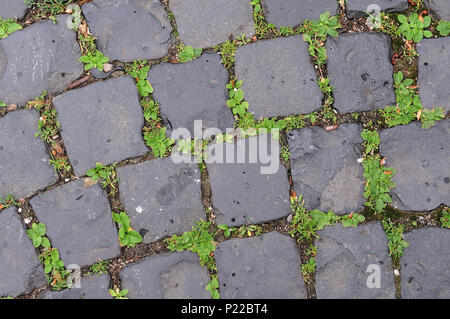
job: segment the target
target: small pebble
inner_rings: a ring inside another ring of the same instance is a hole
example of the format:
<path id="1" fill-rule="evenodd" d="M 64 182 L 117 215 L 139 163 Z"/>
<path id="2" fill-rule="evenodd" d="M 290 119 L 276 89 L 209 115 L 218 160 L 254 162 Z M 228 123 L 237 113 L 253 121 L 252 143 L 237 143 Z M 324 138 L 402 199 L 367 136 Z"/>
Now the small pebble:
<path id="1" fill-rule="evenodd" d="M 399 276 L 400 274 L 399 270 L 397 269 L 394 270 L 394 275 Z"/>
<path id="2" fill-rule="evenodd" d="M 7 106 L 6 110 L 9 112 L 16 110 L 18 106 L 15 104 L 11 104 Z"/>
<path id="3" fill-rule="evenodd" d="M 103 63 L 103 71 L 106 73 L 111 71 L 113 67 L 113 65 L 109 63 L 105 63 L 104 65 Z"/>

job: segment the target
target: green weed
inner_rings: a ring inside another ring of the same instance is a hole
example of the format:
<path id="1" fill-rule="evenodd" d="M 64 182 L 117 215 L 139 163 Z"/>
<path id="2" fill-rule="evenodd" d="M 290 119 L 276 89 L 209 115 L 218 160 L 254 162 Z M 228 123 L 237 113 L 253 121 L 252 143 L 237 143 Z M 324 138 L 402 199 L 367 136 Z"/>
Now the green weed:
<path id="1" fill-rule="evenodd" d="M 0 17 L 0 39 L 6 38 L 7 36 L 16 31 L 22 29 L 22 26 L 14 21 L 14 19 L 4 19 Z"/>
<path id="2" fill-rule="evenodd" d="M 25 0 L 25 2 L 29 7 L 38 9 L 35 16 L 38 18 L 50 18 L 55 21 L 55 16 L 64 12 L 66 7 L 73 1 L 71 0 Z"/>
<path id="3" fill-rule="evenodd" d="M 109 292 L 111 296 L 115 299 L 129 299 L 125 296 L 128 294 L 128 290 L 126 289 L 124 289 L 120 290 L 119 288 L 115 287 L 115 289 L 109 289 Z"/>
<path id="4" fill-rule="evenodd" d="M 134 231 L 130 225 L 130 217 L 124 212 L 119 213 L 121 214 L 113 213 L 113 219 L 120 227 L 118 234 L 121 244 L 124 246 L 134 247 L 138 243 L 142 242 L 143 238 L 139 232 Z"/>
<path id="5" fill-rule="evenodd" d="M 409 243 L 403 239 L 403 235 L 404 225 L 392 223 L 390 220 L 383 220 L 382 224 L 386 234 L 388 241 L 388 246 L 390 254 L 394 259 L 399 260 L 403 256 L 404 248 L 409 247 Z"/>
<path id="6" fill-rule="evenodd" d="M 397 31 L 397 35 L 400 35 L 404 37 L 408 40 L 412 40 L 417 43 L 421 41 L 425 37 L 429 38 L 432 37 L 432 32 L 426 29 L 430 26 L 431 22 L 431 17 L 427 16 L 423 17 L 418 14 L 414 12 L 408 17 L 402 14 L 398 15 L 398 20 L 401 24 Z"/>
<path id="7" fill-rule="evenodd" d="M 184 63 L 195 59 L 199 57 L 201 55 L 202 51 L 202 49 L 198 48 L 194 48 L 191 46 L 183 46 L 183 47 L 178 54 L 178 57 L 180 61 Z"/>
<path id="8" fill-rule="evenodd" d="M 7 198 L 0 198 L 0 210 L 8 208 L 12 206 L 16 206 L 19 205 L 19 202 L 17 202 L 12 194 L 9 194 L 5 197 Z"/>
<path id="9" fill-rule="evenodd" d="M 246 113 L 249 107 L 249 103 L 245 101 L 244 100 L 244 93 L 241 87 L 243 83 L 243 81 L 242 80 L 235 82 L 234 80 L 227 84 L 226 87 L 229 91 L 229 98 L 226 102 L 228 107 L 232 109 L 233 114 L 237 115 L 241 117 Z"/>
<path id="10" fill-rule="evenodd" d="M 143 97 L 146 97 L 153 93 L 153 88 L 150 83 L 147 79 L 149 70 L 150 70 L 150 66 L 146 65 L 148 60 L 135 60 L 132 65 L 127 65 L 126 70 L 127 74 L 128 74 L 135 79 L 139 95 Z"/>
<path id="11" fill-rule="evenodd" d="M 218 225 L 218 228 L 224 231 L 224 236 L 226 237 L 230 237 L 232 233 L 238 230 L 236 227 L 231 227 L 225 224 L 222 224 Z"/>
<path id="12" fill-rule="evenodd" d="M 164 126 L 163 128 L 155 129 L 144 133 L 144 138 L 146 145 L 150 147 L 152 150 L 154 157 L 163 157 L 175 142 L 174 140 L 166 137 L 166 129 Z"/>
<path id="13" fill-rule="evenodd" d="M 207 285 L 205 288 L 205 290 L 210 291 L 212 299 L 219 299 L 220 297 L 219 287 L 219 283 L 217 277 L 217 275 L 215 275 Z"/>
<path id="14" fill-rule="evenodd" d="M 449 35 L 450 35 L 450 21 L 440 20 L 436 29 L 439 31 L 440 35 L 445 37 Z M 1 34 L 0 36 L 1 38 Z"/>
<path id="15" fill-rule="evenodd" d="M 117 164 L 109 165 L 104 165 L 97 161 L 95 168 L 89 169 L 85 174 L 94 181 L 100 180 L 103 188 L 109 187 L 111 191 L 109 195 L 114 195 L 116 191 L 116 187 L 115 185 L 118 180 L 116 176 L 115 168 Z"/>
<path id="16" fill-rule="evenodd" d="M 88 52 L 84 55 L 79 58 L 79 61 L 85 64 L 84 68 L 86 71 L 91 69 L 95 67 L 96 68 L 100 71 L 102 72 L 103 70 L 103 65 L 108 62 L 109 62 L 109 58 L 104 56 L 100 51 L 96 49 L 94 52 Z"/>
<path id="17" fill-rule="evenodd" d="M 106 260 L 107 261 L 101 261 L 92 265 L 89 267 L 89 271 L 87 275 L 94 274 L 104 274 L 108 272 L 108 268 L 110 264 L 110 261 Z"/>
<path id="18" fill-rule="evenodd" d="M 445 208 L 442 213 L 442 218 L 441 216 L 440 221 L 441 223 L 443 228 L 450 228 L 450 210 L 449 208 Z"/>

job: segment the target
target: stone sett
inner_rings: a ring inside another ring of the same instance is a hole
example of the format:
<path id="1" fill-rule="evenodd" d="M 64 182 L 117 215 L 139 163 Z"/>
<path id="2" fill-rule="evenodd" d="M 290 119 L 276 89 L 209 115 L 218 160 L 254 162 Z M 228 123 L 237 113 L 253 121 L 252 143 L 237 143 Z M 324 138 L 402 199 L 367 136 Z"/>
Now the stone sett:
<path id="1" fill-rule="evenodd" d="M 21 19 L 24 16 L 27 9 L 27 5 L 26 5 L 24 0 L 2 0 L 1 3 L 0 12 L 0 16 L 4 19 L 17 18 Z"/>
<path id="2" fill-rule="evenodd" d="M 67 289 L 60 291 L 47 290 L 39 295 L 39 299 L 112 299 L 112 297 L 109 293 L 110 282 L 111 280 L 109 274 L 98 275 L 94 274 L 94 275 L 85 276 L 81 277 L 80 282 L 80 288 L 75 288 Z"/>
<path id="3" fill-rule="evenodd" d="M 430 9 L 436 14 L 438 15 L 440 19 L 449 20 L 450 20 L 450 2 L 447 0 L 425 0 L 425 5 Z"/>
<path id="4" fill-rule="evenodd" d="M 408 9 L 408 1 L 406 0 L 353 0 L 346 0 L 346 12 L 348 17 L 352 19 L 362 17 L 368 15 L 364 12 L 372 12 L 375 7 L 373 7 L 374 4 L 377 5 L 381 12 L 385 12 L 389 13 L 394 12 L 402 12 Z"/>

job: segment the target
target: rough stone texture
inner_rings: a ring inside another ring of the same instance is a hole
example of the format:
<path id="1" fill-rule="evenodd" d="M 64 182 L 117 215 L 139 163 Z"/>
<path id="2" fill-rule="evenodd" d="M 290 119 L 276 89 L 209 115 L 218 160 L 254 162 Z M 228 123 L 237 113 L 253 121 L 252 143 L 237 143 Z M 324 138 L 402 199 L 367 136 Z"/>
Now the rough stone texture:
<path id="1" fill-rule="evenodd" d="M 171 0 L 169 5 L 171 10 L 174 14 L 181 40 L 187 45 L 190 45 L 196 48 L 203 48 L 212 47 L 220 43 L 226 42 L 229 38 L 230 34 L 236 37 L 244 34 L 248 37 L 252 37 L 255 33 L 252 8 L 248 0 L 215 0 L 203 1 L 200 6 L 197 0 Z"/>
<path id="2" fill-rule="evenodd" d="M 0 15 L 3 19 L 18 18 L 22 18 L 25 14 L 27 7 L 24 1 L 25 0 L 1 0 L 0 3 Z"/>
<path id="3" fill-rule="evenodd" d="M 218 271 L 218 276 L 220 284 L 221 298 L 230 299 L 306 299 L 306 292 L 303 279 L 300 270 L 300 260 L 294 239 L 276 232 L 272 232 L 261 236 L 242 239 L 231 239 L 219 244 L 215 254 Z"/>
<path id="4" fill-rule="evenodd" d="M 354 18 L 358 18 L 363 16 L 367 16 L 365 12 L 372 12 L 374 8 L 373 5 L 377 5 L 381 11 L 386 12 L 400 12 L 404 11 L 408 9 L 408 0 L 375 0 L 377 1 L 371 0 L 346 0 L 346 12 L 348 17 L 353 19 Z"/>
<path id="5" fill-rule="evenodd" d="M 20 218 L 15 207 L 12 207 L 0 212 L 0 254 L 1 258 L 0 267 L 0 297 L 5 296 L 14 297 L 21 294 L 27 293 L 38 287 L 45 285 L 46 282 L 44 276 L 43 267 L 38 258 L 38 253 L 34 248 L 26 232 L 25 227 Z"/>
<path id="6" fill-rule="evenodd" d="M 329 12 L 333 15 L 336 15 L 338 8 L 338 2 L 334 0 L 304 0 L 300 1 L 296 0 L 264 0 L 264 9 L 268 22 L 276 25 L 277 26 L 295 26 L 300 24 L 307 19 L 311 21 L 319 19 L 320 15 L 325 12 Z"/>
<path id="7" fill-rule="evenodd" d="M 381 141 L 380 146 L 380 152 L 386 159 L 386 166 L 393 166 L 397 171 L 393 179 L 397 186 L 391 190 L 393 205 L 402 210 L 424 211 L 434 209 L 442 203 L 450 206 L 450 168 L 449 164 L 450 152 L 450 120 L 438 121 L 431 129 L 423 129 L 420 123 L 415 122 L 410 124 L 382 130 L 380 134 Z"/>
<path id="8" fill-rule="evenodd" d="M 45 223 L 47 227 L 47 234 L 53 246 L 59 250 L 61 258 L 66 265 L 75 264 L 81 267 L 93 264 L 99 261 L 116 257 L 120 252 L 117 230 L 113 221 L 110 206 L 105 193 L 99 185 L 85 186 L 84 180 L 80 179 L 63 185 L 41 194 L 31 199 L 30 203 L 39 221 Z"/>
<path id="9" fill-rule="evenodd" d="M 31 110 L 20 110 L 8 114 L 4 117 L 0 119 L 0 198 L 5 198 L 7 194 L 12 194 L 17 199 L 30 196 L 37 191 L 56 182 L 59 178 L 49 163 L 49 157 L 46 151 L 46 147 L 39 137 L 35 139 L 39 117 L 38 112 Z"/>
<path id="10" fill-rule="evenodd" d="M 131 299 L 210 299 L 210 293 L 204 289 L 211 279 L 205 267 L 201 267 L 197 255 L 190 252 L 175 252 L 149 257 L 131 265 L 127 266 L 119 273 L 122 281 L 122 289 L 129 289 L 128 297 Z"/>
<path id="11" fill-rule="evenodd" d="M 67 92 L 53 99 L 53 103 L 58 113 L 58 119 L 61 124 L 61 133 L 76 176 L 84 176 L 87 170 L 95 166 L 95 163 L 110 164 L 129 158 L 145 154 L 148 150 L 144 143 L 141 130 L 144 124 L 144 119 L 141 106 L 140 106 L 136 87 L 131 77 L 122 77 L 100 82 L 97 82 L 85 87 Z"/>
<path id="12" fill-rule="evenodd" d="M 447 0 L 425 0 L 425 3 L 427 6 L 429 8 L 436 14 L 438 15 L 440 19 L 449 20 L 450 20 L 450 2 Z"/>
<path id="13" fill-rule="evenodd" d="M 201 186 L 200 173 L 197 164 L 175 164 L 170 157 L 157 159 L 138 164 L 125 166 L 118 169 L 119 185 L 121 201 L 127 211 L 134 228 L 144 234 L 143 239 L 145 243 L 153 242 L 170 235 L 191 230 L 195 223 L 204 217 L 204 208 L 201 201 Z"/>
<path id="14" fill-rule="evenodd" d="M 204 54 L 196 60 L 181 64 L 175 64 L 167 63 L 154 66 L 150 71 L 148 78 L 154 89 L 154 98 L 159 102 L 162 117 L 166 120 L 169 134 L 172 129 L 181 128 L 187 128 L 191 133 L 193 138 L 195 120 L 202 120 L 202 125 L 203 129 L 210 128 L 218 128 L 223 131 L 227 128 L 232 128 L 234 121 L 231 110 L 226 106 L 226 100 L 228 97 L 226 86 L 229 76 L 226 70 L 220 62 L 220 56 L 216 54 Z"/>
<path id="15" fill-rule="evenodd" d="M 409 299 L 417 299 L 421 298 L 434 299 L 450 299 L 450 247 L 448 243 L 450 242 L 450 230 L 437 228 L 422 228 L 411 232 L 405 235 L 405 240 L 410 243 L 410 247 L 406 248 L 403 256 L 401 260 L 402 298 Z"/>
<path id="16" fill-rule="evenodd" d="M 236 225 L 260 223 L 285 217 L 290 213 L 289 190 L 286 168 L 279 160 L 279 152 L 269 145 L 270 136 L 262 135 L 258 137 L 252 137 L 232 144 L 228 143 L 212 145 L 207 149 L 208 155 L 206 160 L 211 187 L 213 205 L 216 209 L 216 220 L 218 224 Z M 261 152 L 263 145 L 270 150 L 268 158 L 276 161 L 271 164 L 264 162 L 260 155 L 251 163 L 250 157 L 259 155 L 250 151 L 250 145 L 258 145 L 254 152 Z M 221 156 L 217 156 L 219 160 L 213 160 L 216 154 L 220 150 L 229 157 L 220 161 Z M 245 155 L 246 161 L 238 162 L 236 156 Z M 268 170 L 272 166 L 275 170 L 264 175 L 261 169 Z M 235 158 L 230 162 L 230 154 Z"/>
<path id="17" fill-rule="evenodd" d="M 384 34 L 366 33 L 361 33 L 357 34 L 345 34 L 335 38 L 328 38 L 326 46 L 328 57 L 328 73 L 330 80 L 330 84 L 335 87 L 334 93 L 335 101 L 334 107 L 342 114 L 360 111 L 368 111 L 394 104 L 395 100 L 395 95 L 393 87 L 393 68 L 390 57 L 391 43 L 390 37 Z"/>
<path id="18" fill-rule="evenodd" d="M 111 299 L 112 297 L 108 292 L 110 285 L 110 278 L 108 274 L 104 274 L 99 276 L 94 274 L 86 277 L 81 277 L 80 288 L 75 288 L 68 289 L 61 291 L 57 291 L 47 290 L 39 295 L 39 299 Z"/>
<path id="19" fill-rule="evenodd" d="M 81 7 L 85 16 L 91 32 L 98 38 L 97 43 L 102 52 L 112 60 L 119 60 L 125 62 L 130 62 L 137 59 L 155 59 L 160 58 L 168 54 L 168 50 L 170 43 L 172 28 L 162 4 L 157 0 L 131 0 L 123 1 L 101 0 L 96 0 Z"/>
<path id="20" fill-rule="evenodd" d="M 244 81 L 242 88 L 245 93 L 245 99 L 250 103 L 249 112 L 254 113 L 255 117 L 287 116 L 293 114 L 305 114 L 321 108 L 322 93 L 316 82 L 317 78 L 312 65 L 306 44 L 300 36 L 260 41 L 237 48 L 235 69 L 237 78 Z"/>
<path id="21" fill-rule="evenodd" d="M 340 224 L 333 225 L 318 232 L 319 238 L 315 244 L 318 248 L 316 259 L 317 266 L 316 279 L 316 292 L 318 298 L 333 298 L 342 299 L 359 298 L 363 299 L 376 298 L 395 298 L 395 286 L 391 260 L 388 249 L 388 241 L 380 223 L 370 223 L 368 224 L 345 228 Z M 380 267 L 380 288 L 369 288 L 366 282 L 372 283 L 370 276 L 375 272 L 367 267 L 372 264 Z"/>
<path id="22" fill-rule="evenodd" d="M 327 212 L 330 208 L 337 214 L 345 214 L 361 209 L 364 202 L 363 193 L 364 182 L 362 165 L 357 162 L 361 155 L 361 126 L 354 124 L 341 124 L 338 129 L 328 132 L 319 127 L 305 128 L 293 131 L 287 135 L 291 154 L 291 171 L 296 193 L 304 195 L 305 206 L 309 209 L 317 208 Z"/>
<path id="23" fill-rule="evenodd" d="M 42 21 L 31 25 L 25 29 L 13 33 L 0 41 L 0 100 L 6 103 L 12 103 L 22 105 L 40 95 L 44 89 L 52 93 L 60 92 L 71 82 L 78 78 L 83 72 L 83 65 L 78 60 L 81 54 L 76 39 L 76 33 L 66 26 L 67 15 L 60 15 L 56 24 L 49 20 Z"/>
<path id="24" fill-rule="evenodd" d="M 422 104 L 427 108 L 442 107 L 446 112 L 450 110 L 450 83 L 448 80 L 450 77 L 450 68 L 442 66 L 450 65 L 450 37 L 444 37 L 446 38 L 432 39 L 425 39 L 417 44 L 417 50 L 419 54 L 419 61 L 418 84 L 420 88 L 419 92 Z"/>

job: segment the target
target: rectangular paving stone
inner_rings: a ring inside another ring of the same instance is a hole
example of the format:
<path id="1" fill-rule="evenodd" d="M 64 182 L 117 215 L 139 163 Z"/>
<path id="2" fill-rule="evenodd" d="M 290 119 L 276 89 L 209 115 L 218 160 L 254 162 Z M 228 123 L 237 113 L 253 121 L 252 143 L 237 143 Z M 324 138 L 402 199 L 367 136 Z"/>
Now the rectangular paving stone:
<path id="1" fill-rule="evenodd" d="M 364 182 L 362 165 L 357 162 L 361 155 L 361 126 L 354 124 L 341 124 L 337 130 L 327 132 L 322 128 L 318 127 L 304 128 L 290 132 L 287 136 L 291 155 L 291 171 L 295 190 L 298 195 L 303 195 L 306 208 L 311 209 L 317 208 L 324 211 L 332 210 L 337 214 L 345 214 L 362 209 L 364 201 L 363 194 Z"/>
<path id="2" fill-rule="evenodd" d="M 318 232 L 319 239 L 314 243 L 318 247 L 316 259 L 317 266 L 316 277 L 316 288 L 317 298 L 348 299 L 376 299 L 395 298 L 395 286 L 391 259 L 388 249 L 388 241 L 380 223 L 373 223 L 345 228 L 339 223 Z M 380 279 L 379 288 L 370 288 L 366 283 L 375 284 L 372 278 L 376 278 L 377 273 Z"/>
<path id="3" fill-rule="evenodd" d="M 249 1 L 245 0 L 216 0 L 202 1 L 200 6 L 198 0 L 171 0 L 169 6 L 174 15 L 181 40 L 187 45 L 197 48 L 208 48 L 227 41 L 231 35 L 235 38 L 244 34 L 250 38 L 255 34 L 252 8 Z"/>
<path id="4" fill-rule="evenodd" d="M 433 39 L 425 39 L 418 43 L 417 44 L 417 51 L 419 55 L 418 62 L 418 77 L 419 93 L 421 101 L 424 107 L 431 109 L 435 107 L 443 107 L 444 111 L 446 112 L 450 111 L 450 83 L 448 79 L 450 78 L 450 52 L 450 37 L 443 37 L 445 38 Z"/>
<path id="5" fill-rule="evenodd" d="M 0 15 L 0 17 L 4 19 L 17 18 L 21 19 L 25 14 L 27 7 L 24 0 L 1 0 Z"/>
<path id="6" fill-rule="evenodd" d="M 134 81 L 129 77 L 121 77 L 105 81 L 97 82 L 79 89 L 69 91 L 52 99 L 58 114 L 58 119 L 61 124 L 61 133 L 71 163 L 77 176 L 84 176 L 88 169 L 95 167 L 96 162 L 100 162 L 105 165 L 145 154 L 148 150 L 142 138 L 142 128 L 144 124 L 144 119 L 138 96 L 137 90 Z"/>
<path id="7" fill-rule="evenodd" d="M 30 293 L 33 289 L 46 285 L 44 274 L 43 267 L 38 257 L 38 252 L 33 246 L 31 241 L 28 237 L 25 226 L 15 207 L 12 207 L 0 212 L 0 297 L 15 297 L 21 294 Z"/>
<path id="8" fill-rule="evenodd" d="M 28 197 L 40 190 L 54 183 L 58 180 L 58 176 L 49 162 L 50 159 L 45 146 L 41 139 L 36 137 L 39 115 L 37 111 L 31 110 L 19 110 L 8 114 L 0 119 L 0 198 L 5 198 L 8 194 L 12 194 L 16 199 Z"/>
<path id="9" fill-rule="evenodd" d="M 237 143 L 212 144 L 208 148 L 206 161 L 211 187 L 211 199 L 215 209 L 216 223 L 230 225 L 255 224 L 277 219 L 287 216 L 290 212 L 289 187 L 286 168 L 279 160 L 279 152 L 275 152 L 270 143 L 271 136 L 262 135 L 248 138 Z M 262 145 L 269 150 L 268 156 L 276 161 L 271 164 L 263 162 L 261 157 L 254 153 L 262 151 Z M 238 156 L 245 156 L 245 161 L 237 162 Z M 216 155 L 219 151 L 225 154 L 226 158 Z M 256 145 L 255 149 L 250 149 L 251 145 Z M 263 174 L 265 169 L 269 170 L 267 174 Z M 251 156 L 255 159 L 250 161 Z M 213 159 L 217 156 L 217 160 Z"/>
<path id="10" fill-rule="evenodd" d="M 376 5 L 380 11 L 377 12 L 402 12 L 408 9 L 408 1 L 406 0 L 352 0 L 346 0 L 346 12 L 348 17 L 352 19 L 362 17 L 367 15 L 366 12 L 372 12 Z"/>
<path id="11" fill-rule="evenodd" d="M 227 128 L 232 128 L 234 123 L 232 112 L 226 105 L 226 101 L 228 97 L 226 86 L 229 77 L 228 73 L 224 67 L 220 62 L 220 56 L 216 54 L 204 54 L 200 57 L 187 63 L 179 64 L 166 63 L 154 66 L 149 72 L 148 79 L 154 88 L 154 92 L 153 96 L 159 103 L 161 115 L 167 124 L 169 135 L 172 130 L 179 128 L 187 128 L 194 138 L 194 120 L 202 120 L 202 129 L 217 128 L 223 131 Z"/>
<path id="12" fill-rule="evenodd" d="M 128 265 L 120 272 L 120 276 L 122 284 L 122 289 L 128 289 L 129 292 L 127 296 L 131 299 L 210 299 L 210 292 L 205 290 L 206 285 L 211 281 L 208 272 L 205 267 L 201 267 L 197 255 L 190 252 L 177 252 L 157 255 L 146 258 L 136 263 Z"/>
<path id="13" fill-rule="evenodd" d="M 67 15 L 58 15 L 56 24 L 49 20 L 35 23 L 0 40 L 0 100 L 8 104 L 16 104 L 20 106 L 40 95 L 45 90 L 51 93 L 56 93 L 61 91 L 70 83 L 82 75 L 83 71 L 83 64 L 78 61 L 81 55 L 75 32 L 66 26 Z"/>
<path id="14" fill-rule="evenodd" d="M 221 298 L 226 299 L 306 299 L 306 291 L 300 268 L 300 259 L 294 239 L 276 232 L 271 232 L 258 237 L 232 239 L 219 243 L 215 255 L 218 271 L 218 277 L 220 285 Z"/>
<path id="15" fill-rule="evenodd" d="M 127 211 L 134 229 L 142 234 L 144 243 L 153 242 L 176 233 L 182 233 L 190 230 L 198 220 L 205 218 L 204 207 L 201 200 L 201 181 L 200 172 L 197 164 L 177 164 L 173 162 L 171 157 L 150 160 L 142 163 L 122 167 L 117 169 L 121 202 Z"/>
<path id="16" fill-rule="evenodd" d="M 380 154 L 386 158 L 386 166 L 393 166 L 397 171 L 396 175 L 392 178 L 396 185 L 391 191 L 393 205 L 402 210 L 424 211 L 433 209 L 442 204 L 450 205 L 450 167 L 449 163 L 450 155 L 450 120 L 444 120 L 437 122 L 431 129 L 423 129 L 420 123 L 416 122 L 383 130 L 380 133 Z"/>
<path id="17" fill-rule="evenodd" d="M 245 93 L 245 99 L 250 105 L 248 111 L 254 114 L 255 118 L 279 116 L 288 116 L 294 114 L 306 114 L 321 108 L 323 95 L 317 83 L 317 78 L 308 51 L 308 46 L 300 36 L 287 37 L 270 40 L 258 41 L 238 48 L 236 54 L 235 72 L 238 80 L 243 80 L 242 88 Z"/>
<path id="18" fill-rule="evenodd" d="M 450 2 L 447 0 L 425 0 L 424 2 L 427 7 L 433 11 L 440 19 L 449 20 L 450 20 Z"/>
<path id="19" fill-rule="evenodd" d="M 102 52 L 112 60 L 119 60 L 123 62 L 131 62 L 138 59 L 155 59 L 160 58 L 168 54 L 168 49 L 170 44 L 172 28 L 162 4 L 157 0 L 130 0 L 124 1 L 96 0 L 82 5 L 82 10 L 91 32 L 98 38 L 97 43 Z"/>
<path id="20" fill-rule="evenodd" d="M 410 245 L 404 252 L 401 262 L 401 278 L 402 298 L 407 299 L 450 299 L 450 247 L 448 244 L 450 241 L 450 230 L 433 227 L 414 230 L 405 235 L 405 239 Z"/>
<path id="21" fill-rule="evenodd" d="M 61 258 L 66 266 L 74 264 L 84 267 L 95 263 L 101 260 L 106 260 L 120 255 L 120 249 L 117 230 L 112 218 L 112 213 L 105 191 L 97 184 L 86 186 L 83 178 L 60 186 L 32 198 L 30 203 L 39 221 L 45 223 L 47 227 L 47 234 L 53 246 L 59 250 Z"/>
<path id="22" fill-rule="evenodd" d="M 342 114 L 373 110 L 395 104 L 395 95 L 393 87 L 393 67 L 391 63 L 391 42 L 390 37 L 384 34 L 376 33 L 354 33 L 341 35 L 336 38 L 328 38 L 326 45 L 328 57 L 328 62 L 327 67 L 331 85 L 335 86 L 334 95 L 335 100 L 334 107 Z"/>
<path id="23" fill-rule="evenodd" d="M 268 22 L 276 25 L 277 26 L 289 26 L 293 27 L 302 23 L 306 20 L 318 20 L 321 14 L 325 12 L 330 12 L 332 16 L 337 14 L 338 6 L 338 1 L 334 0 L 301 0 L 303 1 L 295 0 L 265 0 L 263 6 L 265 13 Z"/>
<path id="24" fill-rule="evenodd" d="M 80 288 L 75 288 L 67 289 L 60 291 L 46 290 L 39 295 L 39 299 L 112 299 L 112 297 L 109 293 L 110 281 L 110 276 L 107 274 L 100 275 L 92 274 L 94 275 L 85 276 L 81 277 L 80 282 Z"/>

